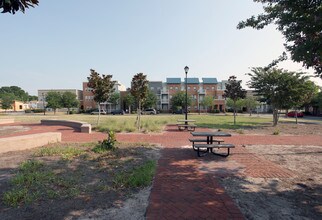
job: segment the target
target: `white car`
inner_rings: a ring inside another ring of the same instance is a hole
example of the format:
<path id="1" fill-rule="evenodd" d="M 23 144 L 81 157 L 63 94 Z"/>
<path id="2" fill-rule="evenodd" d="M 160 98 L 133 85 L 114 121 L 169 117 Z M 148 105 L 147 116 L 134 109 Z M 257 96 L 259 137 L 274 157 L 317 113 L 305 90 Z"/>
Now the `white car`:
<path id="1" fill-rule="evenodd" d="M 152 115 L 156 115 L 157 113 L 155 109 L 151 108 L 147 109 L 146 109 L 142 111 L 142 114 L 148 115 L 148 114 Z"/>
<path id="2" fill-rule="evenodd" d="M 98 115 L 99 113 L 99 111 L 97 110 L 93 111 L 89 114 L 94 115 Z M 102 115 L 106 115 L 107 114 L 105 110 L 100 110 L 100 114 Z"/>

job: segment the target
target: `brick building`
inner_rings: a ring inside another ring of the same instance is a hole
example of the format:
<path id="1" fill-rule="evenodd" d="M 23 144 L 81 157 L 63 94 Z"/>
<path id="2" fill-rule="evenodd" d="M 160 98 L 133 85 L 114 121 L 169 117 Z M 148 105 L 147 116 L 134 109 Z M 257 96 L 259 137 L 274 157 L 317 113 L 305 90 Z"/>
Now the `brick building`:
<path id="1" fill-rule="evenodd" d="M 202 100 L 207 96 L 211 96 L 213 99 L 213 104 L 211 110 L 216 109 L 220 111 L 225 111 L 225 100 L 223 97 L 224 92 L 227 81 L 217 82 L 217 78 L 202 78 L 201 82 L 198 78 L 187 78 L 187 93 L 192 99 L 192 103 L 190 107 L 189 105 L 189 110 L 192 112 L 204 111 L 205 109 L 201 104 Z M 170 101 L 174 94 L 180 91 L 185 91 L 185 77 L 182 82 L 181 78 L 167 78 L 166 82 L 158 81 L 153 81 L 149 82 L 150 90 L 154 92 L 157 96 L 157 108 L 163 112 L 171 112 L 172 108 Z"/>

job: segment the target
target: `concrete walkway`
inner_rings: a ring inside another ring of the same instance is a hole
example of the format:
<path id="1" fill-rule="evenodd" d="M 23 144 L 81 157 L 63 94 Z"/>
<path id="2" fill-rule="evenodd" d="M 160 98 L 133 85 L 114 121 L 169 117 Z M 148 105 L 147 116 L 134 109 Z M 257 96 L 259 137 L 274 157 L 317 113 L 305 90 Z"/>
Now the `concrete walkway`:
<path id="1" fill-rule="evenodd" d="M 152 189 L 146 214 L 146 218 L 150 220 L 159 219 L 244 219 L 243 215 L 234 202 L 227 194 L 224 189 L 219 183 L 219 178 L 227 176 L 242 176 L 272 178 L 289 178 L 295 175 L 292 171 L 283 168 L 273 163 L 251 153 L 243 146 L 255 144 L 266 145 L 322 145 L 322 136 L 278 136 L 268 135 L 264 136 L 258 135 L 236 135 L 224 138 L 226 143 L 234 143 L 236 147 L 228 158 L 224 158 L 212 155 L 208 155 L 198 159 L 196 152 L 192 150 L 191 143 L 187 140 L 192 137 L 190 132 L 178 131 L 175 126 L 167 126 L 165 131 L 160 134 L 117 134 L 117 140 L 121 142 L 142 142 L 157 143 L 163 146 L 161 157 L 158 162 L 157 170 Z M 21 124 L 15 123 L 15 125 L 22 125 L 30 127 L 29 131 L 21 132 L 6 136 L 12 136 L 53 131 L 57 131 L 62 133 L 62 141 L 67 142 L 84 142 L 97 141 L 106 138 L 106 134 L 98 133 L 87 134 L 76 132 L 71 128 L 60 126 L 42 126 L 38 124 Z M 199 129 L 196 131 L 205 131 L 208 129 Z"/>

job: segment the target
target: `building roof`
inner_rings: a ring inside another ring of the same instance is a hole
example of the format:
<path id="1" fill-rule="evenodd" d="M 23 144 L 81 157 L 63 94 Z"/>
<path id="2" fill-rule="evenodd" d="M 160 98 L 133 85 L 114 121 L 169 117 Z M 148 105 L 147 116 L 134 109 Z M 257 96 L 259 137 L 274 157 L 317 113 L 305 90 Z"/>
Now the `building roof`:
<path id="1" fill-rule="evenodd" d="M 181 84 L 181 78 L 166 78 L 166 80 L 167 84 Z"/>
<path id="2" fill-rule="evenodd" d="M 199 84 L 199 78 L 187 78 L 187 84 Z M 184 82 L 186 82 L 186 79 L 184 79 Z"/>
<path id="3" fill-rule="evenodd" d="M 215 78 L 202 78 L 203 84 L 218 84 L 217 79 Z"/>

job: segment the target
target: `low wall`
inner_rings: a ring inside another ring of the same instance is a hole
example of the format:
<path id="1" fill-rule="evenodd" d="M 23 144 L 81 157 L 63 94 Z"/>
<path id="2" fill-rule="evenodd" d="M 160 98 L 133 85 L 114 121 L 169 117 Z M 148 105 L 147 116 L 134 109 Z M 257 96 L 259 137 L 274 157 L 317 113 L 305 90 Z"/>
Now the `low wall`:
<path id="1" fill-rule="evenodd" d="M 11 137 L 4 138 L 0 138 L 0 153 L 5 153 L 5 152 L 21 150 L 29 149 L 46 145 L 52 143 L 61 142 L 61 133 L 57 132 L 48 132 L 46 133 L 42 133 L 26 135 Z"/>
<path id="2" fill-rule="evenodd" d="M 70 127 L 74 128 L 76 130 L 81 132 L 82 133 L 91 133 L 91 125 L 85 122 L 74 121 L 64 120 L 63 120 L 46 119 L 42 120 L 41 119 L 41 124 L 44 125 L 58 125 Z"/>
<path id="3" fill-rule="evenodd" d="M 7 124 L 14 123 L 14 119 L 0 119 L 0 124 Z"/>

